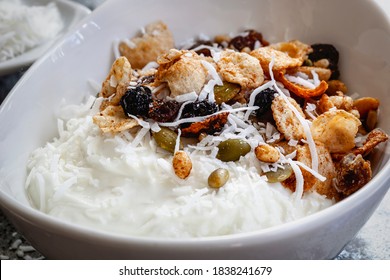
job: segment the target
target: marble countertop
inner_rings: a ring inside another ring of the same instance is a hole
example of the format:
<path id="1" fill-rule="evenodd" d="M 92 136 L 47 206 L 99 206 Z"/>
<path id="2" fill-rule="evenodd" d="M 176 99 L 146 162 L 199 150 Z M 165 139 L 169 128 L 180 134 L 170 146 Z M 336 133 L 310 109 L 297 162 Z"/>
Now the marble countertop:
<path id="1" fill-rule="evenodd" d="M 366 260 L 370 259 L 379 260 L 390 260 L 390 193 L 389 191 L 371 218 L 360 231 L 357 235 L 344 249 L 336 258 L 339 260 L 355 259 Z M 0 210 L 0 259 L 44 259 L 44 256 L 40 255 L 12 225 Z M 26 69 L 22 69 L 17 73 L 0 78 L 0 104 L 17 81 L 24 73 Z M 100 4 L 105 0 L 72 0 L 81 3 L 92 9 L 96 8 Z M 390 18 L 390 0 L 374 0 L 387 12 Z"/>

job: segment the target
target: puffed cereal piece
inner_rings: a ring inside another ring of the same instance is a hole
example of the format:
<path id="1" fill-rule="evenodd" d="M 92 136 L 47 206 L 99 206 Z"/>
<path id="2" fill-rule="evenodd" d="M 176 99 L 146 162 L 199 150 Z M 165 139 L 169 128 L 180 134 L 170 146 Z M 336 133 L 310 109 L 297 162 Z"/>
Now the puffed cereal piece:
<path id="1" fill-rule="evenodd" d="M 160 65 L 156 74 L 156 82 L 159 83 L 166 82 L 171 92 L 171 97 L 175 97 L 182 94 L 188 93 L 193 91 L 199 94 L 206 81 L 208 74 L 207 69 L 203 66 L 201 57 L 193 51 L 188 51 L 184 50 L 180 51 L 173 49 L 166 54 L 160 57 L 157 61 Z"/>
<path id="2" fill-rule="evenodd" d="M 284 136 L 288 140 L 292 139 L 297 140 L 305 139 L 306 137 L 303 126 L 295 114 L 293 110 L 289 107 L 287 103 L 280 95 L 274 98 L 271 106 L 273 117 L 276 123 L 278 129 Z M 302 117 L 302 118 L 306 118 L 301 108 L 296 101 L 292 98 L 288 97 L 290 102 L 297 110 Z"/>
<path id="3" fill-rule="evenodd" d="M 97 114 L 93 118 L 93 122 L 100 127 L 101 130 L 105 133 L 109 132 L 114 133 L 124 131 L 130 129 L 139 125 L 137 120 L 127 117 L 123 111 L 122 106 L 117 106 L 109 105 L 103 110 Z"/>
<path id="4" fill-rule="evenodd" d="M 174 155 L 174 156 L 172 160 L 172 165 L 175 173 L 180 179 L 184 179 L 188 177 L 189 176 L 192 169 L 192 162 L 189 156 L 186 152 L 182 151 L 177 151 Z"/>
<path id="5" fill-rule="evenodd" d="M 312 122 L 311 128 L 311 132 L 314 140 L 321 142 L 326 146 L 331 153 L 346 153 L 355 147 L 355 142 L 354 142 L 358 129 L 361 124 L 360 120 L 350 113 L 349 113 L 344 110 L 332 110 L 326 112 L 322 114 Z"/>
<path id="6" fill-rule="evenodd" d="M 276 43 L 269 46 L 270 47 L 276 50 L 281 51 L 288 54 L 291 57 L 300 59 L 302 63 L 303 63 L 306 58 L 307 60 L 308 52 L 309 54 L 312 50 L 311 46 L 304 43 L 298 40 L 292 40 L 292 41 Z"/>
<path id="7" fill-rule="evenodd" d="M 132 77 L 132 70 L 131 65 L 126 57 L 122 56 L 115 60 L 111 67 L 110 71 L 102 85 L 102 88 L 98 96 L 108 99 L 102 102 L 100 109 L 102 110 L 110 105 L 119 105 L 120 99 L 124 94 L 126 90 L 125 90 Z"/>
<path id="8" fill-rule="evenodd" d="M 258 60 L 252 56 L 246 53 L 242 52 L 223 51 L 220 58 L 217 63 L 217 69 L 219 73 L 225 81 L 232 83 L 238 84 L 244 89 L 251 89 L 259 87 L 263 83 L 264 79 L 264 75 L 263 70 Z"/>
<path id="9" fill-rule="evenodd" d="M 152 23 L 145 26 L 145 32 L 142 36 L 133 38 L 128 42 L 120 42 L 119 47 L 120 54 L 127 57 L 134 69 L 138 69 L 142 68 L 147 64 L 152 61 L 156 61 L 159 56 L 167 52 L 174 47 L 174 39 L 172 34 L 165 23 L 159 21 Z"/>
<path id="10" fill-rule="evenodd" d="M 323 94 L 317 104 L 317 111 L 320 115 L 321 114 L 334 108 L 347 111 L 348 112 L 354 115 L 355 117 L 360 118 L 360 114 L 359 113 L 354 106 L 354 102 L 352 98 L 348 96 L 344 95 L 340 95 L 328 96 L 327 94 Z"/>
<path id="11" fill-rule="evenodd" d="M 272 68 L 273 72 L 278 71 L 284 70 L 290 68 L 298 67 L 302 65 L 302 60 L 299 58 L 294 58 L 290 57 L 287 53 L 280 51 L 268 46 L 269 47 L 263 47 L 253 50 L 250 54 L 259 60 L 264 72 L 269 75 L 269 65 L 274 57 L 274 64 Z"/>

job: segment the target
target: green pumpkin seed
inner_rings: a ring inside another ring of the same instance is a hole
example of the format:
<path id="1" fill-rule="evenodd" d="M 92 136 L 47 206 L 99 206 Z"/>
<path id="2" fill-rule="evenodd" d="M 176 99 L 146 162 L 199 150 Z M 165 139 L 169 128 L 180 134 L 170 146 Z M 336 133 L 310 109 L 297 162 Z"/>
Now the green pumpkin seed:
<path id="1" fill-rule="evenodd" d="M 234 98 L 240 91 L 241 89 L 240 85 L 227 82 L 224 82 L 222 86 L 216 85 L 214 88 L 214 94 L 216 103 L 219 105 L 227 102 Z"/>
<path id="2" fill-rule="evenodd" d="M 153 132 L 153 137 L 155 140 L 158 146 L 167 151 L 174 153 L 176 144 L 177 137 L 178 137 L 177 133 L 176 133 L 170 129 L 165 127 L 162 127 L 160 131 L 156 132 Z M 181 143 L 180 144 L 180 149 L 184 148 L 183 147 Z"/>
<path id="3" fill-rule="evenodd" d="M 219 188 L 226 184 L 229 178 L 229 172 L 227 169 L 223 168 L 218 168 L 211 173 L 208 178 L 208 185 L 213 188 Z"/>
<path id="4" fill-rule="evenodd" d="M 292 175 L 293 171 L 292 167 L 288 164 L 284 164 L 284 168 L 279 168 L 275 171 L 269 171 L 265 173 L 266 176 L 268 180 L 268 182 L 273 183 L 285 181 L 287 179 Z"/>
<path id="5" fill-rule="evenodd" d="M 235 161 L 239 160 L 241 156 L 244 156 L 251 151 L 251 147 L 248 143 L 243 140 L 239 139 L 229 139 L 222 142 L 217 146 L 219 150 L 216 157 L 222 161 L 226 162 L 231 161 Z"/>

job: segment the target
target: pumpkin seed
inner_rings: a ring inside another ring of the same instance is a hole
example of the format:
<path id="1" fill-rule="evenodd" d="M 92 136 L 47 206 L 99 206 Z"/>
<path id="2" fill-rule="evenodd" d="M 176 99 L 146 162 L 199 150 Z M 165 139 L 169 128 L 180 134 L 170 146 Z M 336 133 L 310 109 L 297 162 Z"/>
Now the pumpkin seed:
<path id="1" fill-rule="evenodd" d="M 248 143 L 243 140 L 239 139 L 229 139 L 222 142 L 217 146 L 219 150 L 216 157 L 222 161 L 226 162 L 231 161 L 237 161 L 242 156 L 244 156 L 251 151 L 251 147 Z"/>
<path id="2" fill-rule="evenodd" d="M 177 133 L 168 128 L 164 127 L 162 127 L 160 131 L 156 132 L 153 132 L 153 137 L 155 140 L 158 146 L 167 151 L 174 153 L 176 144 L 177 137 L 178 137 Z M 184 148 L 183 147 L 181 143 L 180 144 L 180 149 Z"/>
<path id="3" fill-rule="evenodd" d="M 239 93 L 241 89 L 240 85 L 227 82 L 224 82 L 222 86 L 216 85 L 214 88 L 214 92 L 215 100 L 218 105 L 224 103 L 225 103 L 231 100 Z"/>
<path id="4" fill-rule="evenodd" d="M 285 181 L 287 179 L 292 175 L 293 171 L 292 167 L 288 164 L 284 164 L 283 168 L 279 168 L 275 171 L 269 171 L 265 173 L 266 176 L 268 180 L 268 182 L 273 183 Z"/>
<path id="5" fill-rule="evenodd" d="M 219 188 L 226 184 L 229 178 L 229 172 L 227 169 L 223 168 L 218 168 L 211 173 L 208 178 L 208 185 L 213 188 Z"/>

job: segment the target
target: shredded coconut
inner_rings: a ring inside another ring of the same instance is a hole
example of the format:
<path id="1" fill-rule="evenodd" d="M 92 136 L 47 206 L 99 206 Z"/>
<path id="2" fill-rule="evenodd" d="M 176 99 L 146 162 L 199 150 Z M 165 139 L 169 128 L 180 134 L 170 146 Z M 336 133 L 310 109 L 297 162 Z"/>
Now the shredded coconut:
<path id="1" fill-rule="evenodd" d="M 50 3 L 45 6 L 24 6 L 20 0 L 14 0 L 12 1 L 0 1 L 0 62 L 14 58 L 54 38 L 60 33 L 64 26 L 63 20 L 55 2 Z"/>

